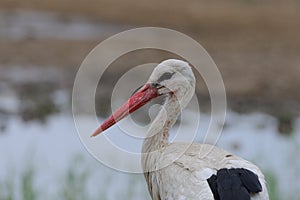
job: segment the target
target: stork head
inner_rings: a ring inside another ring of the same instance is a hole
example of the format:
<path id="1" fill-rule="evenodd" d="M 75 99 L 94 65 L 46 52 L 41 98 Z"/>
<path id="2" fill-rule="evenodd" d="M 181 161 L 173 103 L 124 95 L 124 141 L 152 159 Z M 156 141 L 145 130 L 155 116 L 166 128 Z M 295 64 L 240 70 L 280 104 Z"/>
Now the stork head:
<path id="1" fill-rule="evenodd" d="M 169 59 L 162 62 L 154 69 L 147 83 L 152 84 L 157 86 L 157 91 L 158 95 L 171 95 L 175 97 L 180 103 L 182 108 L 186 106 L 189 102 L 194 93 L 195 87 L 195 78 L 191 68 L 188 63 L 180 60 L 173 59 Z"/>
<path id="2" fill-rule="evenodd" d="M 115 113 L 108 118 L 91 136 L 95 136 L 101 133 L 128 115 L 141 107 L 147 103 L 151 100 L 159 96 L 164 95 L 170 98 L 171 97 L 176 98 L 182 109 L 188 104 L 192 97 L 194 93 L 195 87 L 195 78 L 191 68 L 188 63 L 180 60 L 173 59 L 169 59 L 162 62 L 154 69 L 147 83 L 134 93 L 120 108 L 115 111 Z"/>

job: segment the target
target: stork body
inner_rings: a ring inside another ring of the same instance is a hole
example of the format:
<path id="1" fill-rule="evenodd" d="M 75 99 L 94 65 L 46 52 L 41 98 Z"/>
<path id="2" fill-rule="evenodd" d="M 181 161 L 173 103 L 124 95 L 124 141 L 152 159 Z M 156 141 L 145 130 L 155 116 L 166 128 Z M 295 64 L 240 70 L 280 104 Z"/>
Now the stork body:
<path id="1" fill-rule="evenodd" d="M 191 69 L 187 62 L 171 59 L 159 64 L 152 73 L 146 85 L 138 91 L 118 110 L 101 126 L 94 132 L 93 136 L 97 135 L 112 125 L 154 98 L 161 95 L 165 95 L 166 99 L 163 108 L 154 120 L 149 129 L 142 148 L 142 165 L 149 192 L 153 200 L 242 200 L 267 200 L 269 199 L 264 177 L 258 167 L 248 161 L 232 155 L 224 150 L 208 144 L 169 143 L 169 131 L 172 127 L 182 109 L 188 104 L 194 93 L 195 87 L 195 78 Z"/>
<path id="2" fill-rule="evenodd" d="M 165 200 L 163 199 L 172 200 L 211 200 L 215 199 L 212 191 L 207 181 L 212 175 L 216 175 L 218 170 L 226 168 L 227 169 L 235 169 L 239 168 L 248 169 L 258 176 L 259 181 L 262 186 L 262 191 L 258 193 L 254 193 L 250 194 L 252 200 L 269 200 L 268 195 L 263 174 L 261 172 L 258 167 L 251 163 L 238 157 L 234 156 L 219 148 L 206 144 L 199 144 L 195 143 L 190 146 L 186 152 L 182 155 L 182 151 L 186 149 L 187 144 L 181 143 L 174 143 L 166 146 L 162 151 L 159 157 L 151 158 L 147 161 L 143 161 L 143 167 L 146 168 L 145 164 L 155 166 L 159 169 L 163 165 L 173 162 L 172 164 L 160 170 L 145 173 L 145 177 L 148 185 L 148 189 L 153 200 Z M 211 152 L 203 157 L 198 154 L 199 150 L 205 152 L 209 151 Z M 246 198 L 229 198 L 228 200 L 235 200 L 244 199 Z M 175 162 L 174 159 L 178 159 Z"/>

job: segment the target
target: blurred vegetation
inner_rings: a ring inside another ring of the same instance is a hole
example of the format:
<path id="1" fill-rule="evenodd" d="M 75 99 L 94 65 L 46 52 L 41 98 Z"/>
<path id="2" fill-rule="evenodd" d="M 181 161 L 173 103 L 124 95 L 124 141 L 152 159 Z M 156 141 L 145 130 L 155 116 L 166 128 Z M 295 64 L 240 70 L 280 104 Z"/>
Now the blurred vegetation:
<path id="1" fill-rule="evenodd" d="M 293 114 L 285 112 L 280 113 L 277 117 L 278 121 L 278 131 L 279 133 L 292 134 L 293 132 L 293 124 L 295 116 Z"/>
<path id="2" fill-rule="evenodd" d="M 36 185 L 36 181 L 38 177 L 37 168 L 32 163 L 28 163 L 27 166 L 22 169 L 20 175 L 17 177 L 15 173 L 10 173 L 5 177 L 0 177 L 0 200 L 40 200 L 38 199 L 49 200 L 55 199 L 64 200 L 81 200 L 85 199 L 90 200 L 103 200 L 112 199 L 112 195 L 108 193 L 112 187 L 115 199 L 139 199 L 142 195 L 146 199 L 146 195 L 141 190 L 141 184 L 146 184 L 143 179 L 142 175 L 127 175 L 128 179 L 125 181 L 126 185 L 119 190 L 115 187 L 117 182 L 121 180 L 113 180 L 112 174 L 108 173 L 102 172 L 98 182 L 96 185 L 89 185 L 91 178 L 93 178 L 95 170 L 95 166 L 86 160 L 80 155 L 75 155 L 68 165 L 69 166 L 65 172 L 59 176 L 57 176 L 58 191 L 54 194 L 49 194 L 46 188 Z M 95 191 L 91 195 L 91 188 Z"/>
<path id="3" fill-rule="evenodd" d="M 268 193 L 269 191 L 269 196 L 270 200 L 279 200 L 281 199 L 278 190 L 277 180 L 275 176 L 272 172 L 265 172 L 265 178 L 267 183 Z"/>
<path id="4" fill-rule="evenodd" d="M 82 168 L 82 166 L 84 162 L 83 158 L 80 156 L 75 156 L 73 160 L 71 162 L 65 176 L 63 178 L 63 184 L 61 190 L 61 195 L 60 199 L 69 200 L 74 200 L 91 199 L 91 198 L 88 193 L 87 188 L 87 181 L 90 176 L 91 176 L 90 171 L 91 170 L 87 168 L 89 167 Z"/>
<path id="5" fill-rule="evenodd" d="M 13 179 L 14 181 L 13 177 L 9 176 L 11 177 L 7 177 L 5 180 L 1 180 L 0 185 L 0 200 L 12 200 L 16 199 L 14 197 L 14 184 Z"/>
<path id="6" fill-rule="evenodd" d="M 26 167 L 21 176 L 21 187 L 22 199 L 25 200 L 34 200 L 39 199 L 38 193 L 35 188 L 34 183 L 35 172 L 34 167 L 28 167 L 27 169 Z"/>
<path id="7" fill-rule="evenodd" d="M 97 191 L 95 196 L 91 195 L 88 189 L 89 180 L 93 175 L 91 166 L 81 155 L 76 155 L 69 164 L 68 169 L 58 179 L 59 189 L 58 193 L 52 196 L 45 196 L 44 191 L 48 190 L 45 188 L 37 188 L 35 182 L 37 177 L 36 168 L 31 164 L 27 165 L 20 175 L 20 180 L 16 182 L 14 175 L 10 174 L 4 179 L 0 179 L 0 200 L 14 200 L 18 199 L 25 200 L 51 199 L 70 200 L 80 200 L 84 199 L 95 200 L 101 200 L 112 199 L 108 192 L 115 184 L 111 181 L 113 177 L 109 174 L 103 173 L 98 185 L 94 185 L 93 189 Z M 146 183 L 140 176 L 134 175 L 129 175 L 125 185 L 121 191 L 114 188 L 115 198 L 120 199 L 137 199 L 146 194 L 140 193 L 141 185 Z M 274 173 L 270 171 L 266 171 L 265 174 L 268 189 L 270 197 L 270 200 L 279 200 L 283 198 L 278 191 L 278 181 Z M 19 188 L 21 191 L 21 196 L 20 198 L 16 195 Z M 290 195 L 289 199 L 296 200 L 298 197 Z"/>
<path id="8" fill-rule="evenodd" d="M 56 113 L 59 111 L 58 107 L 54 104 L 53 93 L 55 88 L 56 88 L 54 84 L 45 82 L 46 83 L 40 82 L 39 83 L 33 82 L 34 83 L 27 82 L 29 83 L 25 83 L 17 85 L 16 88 L 17 94 L 22 102 L 22 104 L 20 104 L 20 112 L 21 116 L 24 121 L 37 120 L 44 122 L 49 115 Z"/>

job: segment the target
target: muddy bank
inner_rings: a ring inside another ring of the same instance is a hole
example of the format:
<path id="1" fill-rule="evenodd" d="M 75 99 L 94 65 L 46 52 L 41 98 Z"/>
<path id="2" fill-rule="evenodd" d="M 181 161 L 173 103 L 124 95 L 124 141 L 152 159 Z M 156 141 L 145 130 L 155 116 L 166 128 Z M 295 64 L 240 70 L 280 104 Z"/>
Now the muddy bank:
<path id="1" fill-rule="evenodd" d="M 278 1 L 267 2 L 260 4 L 255 1 L 250 3 L 234 1 L 225 4 L 214 1 L 207 4 L 207 11 L 197 12 L 204 9 L 201 1 L 191 1 L 183 7 L 178 7 L 181 3 L 168 5 L 170 10 L 177 11 L 182 10 L 178 18 L 174 15 L 168 15 L 163 18 L 166 5 L 160 2 L 153 3 L 141 2 L 136 6 L 145 11 L 143 16 L 136 18 L 134 12 L 124 12 L 137 7 L 131 6 L 124 8 L 122 12 L 117 13 L 111 12 L 122 8 L 122 2 L 119 8 L 114 8 L 111 3 L 106 2 L 103 7 L 93 7 L 78 0 L 71 5 L 64 1 L 39 2 L 31 1 L 22 2 L 16 1 L 1 1 L 0 40 L 0 78 L 2 82 L 14 85 L 11 90 L 16 91 L 19 99 L 32 106 L 26 96 L 41 99 L 51 105 L 49 110 L 39 103 L 35 105 L 40 111 L 35 112 L 38 118 L 61 110 L 50 102 L 53 93 L 58 89 L 62 88 L 70 94 L 76 72 L 87 54 L 99 43 L 109 36 L 130 27 L 137 27 L 143 25 L 150 25 L 170 27 L 189 35 L 203 45 L 216 63 L 223 77 L 227 94 L 229 109 L 243 113 L 261 111 L 277 116 L 285 127 L 289 127 L 293 122 L 293 117 L 300 115 L 300 82 L 298 78 L 300 71 L 300 41 L 298 37 L 300 33 L 298 5 L 295 1 L 283 4 Z M 97 102 L 96 107 L 100 115 L 106 116 L 110 111 L 110 100 L 111 92 L 118 79 L 130 69 L 138 65 L 150 62 L 159 62 L 167 58 L 175 58 L 179 56 L 166 52 L 154 50 L 144 50 L 124 55 L 111 64 L 101 79 L 102 88 L 97 92 Z M 209 95 L 200 75 L 196 73 L 198 82 L 196 90 L 202 111 L 209 111 Z M 42 78 L 38 81 L 24 81 L 15 82 L 14 78 L 5 73 L 13 68 L 22 69 L 17 79 L 24 79 L 23 75 L 45 70 L 36 76 Z M 157 5 L 161 9 L 155 10 L 159 21 L 155 20 L 149 15 Z M 51 75 L 48 69 L 58 70 L 58 77 Z M 34 108 L 24 108 L 27 114 Z M 33 118 L 31 114 L 24 118 Z M 102 9 L 108 12 L 98 12 Z M 18 10 L 22 8 L 31 10 Z M 99 1 L 99 5 L 105 1 Z"/>

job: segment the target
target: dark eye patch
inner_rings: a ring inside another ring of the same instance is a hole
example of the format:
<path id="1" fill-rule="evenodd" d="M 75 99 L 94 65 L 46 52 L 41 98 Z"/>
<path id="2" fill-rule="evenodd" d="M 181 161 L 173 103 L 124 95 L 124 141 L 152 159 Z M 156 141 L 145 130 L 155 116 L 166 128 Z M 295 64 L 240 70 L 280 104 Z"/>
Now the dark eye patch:
<path id="1" fill-rule="evenodd" d="M 165 73 L 161 75 L 159 79 L 156 81 L 159 83 L 165 80 L 167 80 L 171 78 L 175 73 L 176 72 L 170 73 L 172 72 L 165 72 Z"/>

